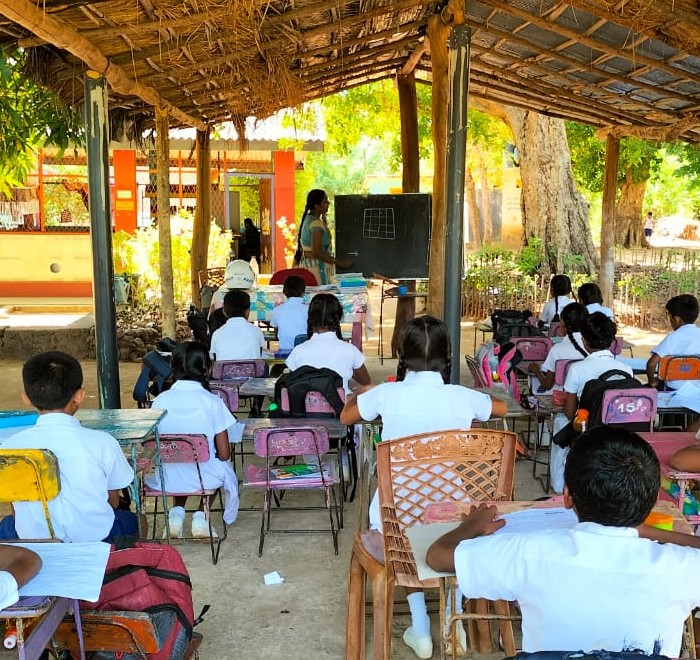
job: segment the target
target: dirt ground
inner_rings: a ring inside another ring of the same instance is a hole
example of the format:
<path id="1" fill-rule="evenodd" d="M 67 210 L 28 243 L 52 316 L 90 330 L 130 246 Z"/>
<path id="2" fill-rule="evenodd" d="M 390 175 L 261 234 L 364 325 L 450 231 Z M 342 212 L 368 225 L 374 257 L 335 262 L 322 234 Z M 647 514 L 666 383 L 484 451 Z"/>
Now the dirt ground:
<path id="1" fill-rule="evenodd" d="M 262 558 L 257 556 L 260 493 L 243 491 L 241 498 L 242 509 L 237 520 L 229 529 L 228 539 L 223 543 L 218 566 L 211 565 L 208 545 L 197 543 L 181 544 L 179 548 L 191 573 L 196 613 L 206 604 L 212 606 L 198 630 L 205 636 L 199 655 L 203 660 L 248 660 L 283 657 L 289 660 L 339 660 L 344 657 L 346 590 L 350 546 L 361 516 L 356 503 L 346 504 L 345 525 L 339 535 L 339 554 L 334 556 L 330 534 L 281 534 L 268 536 Z M 20 409 L 21 361 L 0 360 L 0 409 Z M 519 459 L 516 470 L 516 499 L 533 499 L 545 495 L 539 484 L 532 477 L 532 462 Z M 374 382 L 380 382 L 396 370 L 396 360 L 387 359 L 379 365 L 376 334 L 364 343 L 368 366 Z M 410 621 L 398 597 L 392 659 L 409 660 L 415 656 L 401 641 L 401 634 Z M 122 407 L 136 407 L 130 393 L 140 369 L 140 364 L 124 363 L 120 365 Z M 621 334 L 635 345 L 635 357 L 643 357 L 662 337 L 623 327 Z M 97 407 L 96 365 L 85 360 L 86 407 Z M 464 323 L 461 354 L 472 352 L 474 332 L 470 324 Z M 284 577 L 284 585 L 264 586 L 263 575 L 276 570 Z M 384 337 L 388 347 L 392 325 L 388 322 Z M 387 308 L 384 319 L 393 319 L 393 309 Z M 464 369 L 462 382 L 470 382 Z M 324 516 L 319 511 L 305 516 Z"/>

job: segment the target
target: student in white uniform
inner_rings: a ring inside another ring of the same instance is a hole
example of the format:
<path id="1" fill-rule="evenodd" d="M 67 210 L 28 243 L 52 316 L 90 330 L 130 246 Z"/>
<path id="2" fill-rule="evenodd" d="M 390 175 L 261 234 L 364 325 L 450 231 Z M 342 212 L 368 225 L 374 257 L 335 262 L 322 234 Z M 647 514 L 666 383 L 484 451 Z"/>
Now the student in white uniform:
<path id="1" fill-rule="evenodd" d="M 445 430 L 470 428 L 474 419 L 485 421 L 494 416 L 503 416 L 507 410 L 506 402 L 495 400 L 487 395 L 462 386 L 449 384 L 450 364 L 450 342 L 448 330 L 443 322 L 431 316 L 413 318 L 401 331 L 398 353 L 397 381 L 361 388 L 359 395 L 349 397 L 340 418 L 342 422 L 350 424 L 382 418 L 382 440 L 390 440 L 415 434 Z M 422 590 L 414 590 L 407 595 L 411 616 L 411 626 L 404 631 L 403 640 L 420 658 L 428 658 L 432 656 L 433 645 L 430 633 L 430 623 Z M 378 496 L 376 492 L 370 507 L 370 527 L 381 530 Z M 460 647 L 466 651 L 466 637 L 461 625 L 458 629 Z"/>
<path id="2" fill-rule="evenodd" d="M 646 366 L 646 371 L 649 384 L 658 385 L 657 367 L 662 357 L 674 355 L 700 355 L 700 329 L 695 323 L 699 314 L 699 305 L 696 297 L 689 294 L 683 294 L 669 299 L 665 306 L 672 330 L 652 351 Z M 685 380 L 681 381 L 670 381 L 665 384 L 672 389 L 678 389 L 689 382 L 700 386 L 700 381 Z"/>
<path id="3" fill-rule="evenodd" d="M 210 354 L 211 359 L 220 361 L 233 360 L 257 359 L 261 357 L 261 350 L 264 345 L 264 336 L 262 330 L 256 325 L 250 323 L 248 319 L 250 311 L 250 297 L 247 292 L 239 290 L 231 290 L 224 296 L 224 313 L 227 319 L 225 324 L 214 332 L 211 339 Z"/>
<path id="4" fill-rule="evenodd" d="M 42 565 L 41 557 L 32 551 L 15 545 L 0 545 L 0 611 L 15 603 L 19 600 L 18 589 L 31 580 L 39 571 Z"/>
<path id="5" fill-rule="evenodd" d="M 589 313 L 601 312 L 610 318 L 614 320 L 613 310 L 603 305 L 602 293 L 598 285 L 594 283 L 584 283 L 578 290 L 578 297 L 581 304 L 585 305 Z"/>
<path id="6" fill-rule="evenodd" d="M 208 440 L 210 456 L 208 461 L 200 465 L 203 484 L 206 489 L 224 488 L 225 497 L 224 522 L 231 525 L 237 517 L 239 502 L 237 487 L 237 479 L 230 461 L 231 453 L 227 429 L 236 423 L 236 419 L 218 396 L 208 391 L 207 384 L 211 363 L 204 345 L 195 341 L 181 343 L 174 351 L 172 363 L 174 382 L 171 388 L 157 396 L 152 403 L 152 408 L 167 410 L 167 414 L 159 424 L 159 433 L 164 434 L 205 434 Z M 195 464 L 168 463 L 163 465 L 166 492 L 185 492 L 199 490 L 200 484 Z M 186 497 L 174 497 L 174 505 L 169 512 L 169 523 L 171 538 L 183 537 Z M 200 509 L 193 514 L 191 531 L 193 537 L 203 538 L 209 536 L 209 528 L 201 502 Z M 161 489 L 158 473 L 146 477 L 146 484 L 153 489 Z"/>
<path id="7" fill-rule="evenodd" d="M 541 312 L 538 323 L 538 327 L 547 327 L 554 322 L 558 322 L 561 311 L 567 305 L 573 301 L 568 297 L 572 290 L 570 278 L 565 275 L 560 274 L 554 276 L 550 283 L 550 291 L 551 299 L 546 302 Z"/>
<path id="8" fill-rule="evenodd" d="M 295 347 L 285 361 L 288 368 L 293 371 L 305 365 L 319 369 L 328 368 L 341 375 L 346 394 L 350 392 L 349 382 L 352 377 L 359 385 L 369 385 L 370 376 L 365 365 L 365 358 L 361 351 L 350 343 L 343 341 L 340 324 L 342 320 L 343 310 L 339 300 L 333 294 L 317 294 L 312 298 L 309 308 L 307 326 L 307 341 Z"/>
<path id="9" fill-rule="evenodd" d="M 298 335 L 306 335 L 307 329 L 309 305 L 305 303 L 303 298 L 306 287 L 304 280 L 300 276 L 291 275 L 284 280 L 283 291 L 287 301 L 274 308 L 270 318 L 270 325 L 277 329 L 280 350 L 292 350 L 295 344 L 295 340 Z"/>
<path id="10" fill-rule="evenodd" d="M 40 413 L 35 426 L 8 437 L 2 443 L 3 449 L 44 449 L 52 451 L 57 458 L 61 488 L 57 497 L 47 503 L 56 538 L 66 542 L 112 541 L 116 537 L 138 534 L 138 519 L 132 511 L 118 509 L 121 490 L 132 484 L 134 473 L 116 439 L 105 432 L 84 428 L 74 416 L 85 398 L 81 365 L 74 357 L 60 351 L 51 351 L 31 357 L 23 366 L 23 401 L 34 406 Z M 8 516 L 0 522 L 0 539 L 43 539 L 51 538 L 41 502 L 13 502 L 14 516 Z"/>
<path id="11" fill-rule="evenodd" d="M 508 532 L 508 523 L 499 517 L 495 506 L 474 507 L 459 526 L 432 544 L 425 560 L 435 571 L 454 572 L 466 597 L 518 601 L 522 614 L 522 651 L 579 651 L 585 653 L 598 649 L 613 652 L 639 648 L 642 654 L 679 657 L 685 620 L 700 603 L 700 537 L 662 530 L 643 524 L 656 502 L 660 480 L 659 462 L 652 448 L 639 435 L 620 427 L 598 427 L 591 430 L 574 443 L 567 462 L 564 506 L 573 510 L 580 521 L 571 528 L 539 529 L 524 533 L 494 533 L 501 528 Z"/>

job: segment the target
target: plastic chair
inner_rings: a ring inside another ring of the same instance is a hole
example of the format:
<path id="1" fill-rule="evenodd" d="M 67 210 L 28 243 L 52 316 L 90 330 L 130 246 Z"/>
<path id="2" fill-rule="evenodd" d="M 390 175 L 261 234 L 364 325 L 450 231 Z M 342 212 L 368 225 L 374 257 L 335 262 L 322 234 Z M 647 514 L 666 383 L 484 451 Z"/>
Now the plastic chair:
<path id="1" fill-rule="evenodd" d="M 573 363 L 580 361 L 579 359 L 564 359 L 555 361 L 555 385 L 563 387 L 568 373 L 569 369 Z"/>
<path id="2" fill-rule="evenodd" d="M 332 460 L 323 460 L 329 449 L 329 438 L 326 428 L 309 426 L 305 427 L 257 429 L 254 434 L 254 447 L 256 455 L 265 459 L 265 465 L 248 465 L 245 474 L 244 487 L 264 488 L 258 556 L 262 555 L 265 538 L 268 533 L 325 533 L 330 531 L 333 541 L 334 553 L 338 554 L 337 530 L 336 523 L 340 526 L 339 512 L 334 487 L 340 482 Z M 325 507 L 285 507 L 289 510 L 327 509 L 329 515 L 330 529 L 271 528 L 271 501 L 274 493 L 279 508 L 283 492 L 294 490 L 318 490 L 324 493 Z M 315 456 L 316 465 L 320 466 L 318 470 L 309 469 L 309 474 L 295 474 L 291 470 L 303 468 L 279 460 L 304 455 Z M 286 467 L 289 474 L 284 473 Z"/>
<path id="3" fill-rule="evenodd" d="M 628 389 L 610 390 L 604 391 L 601 409 L 601 420 L 603 424 L 636 424 L 645 423 L 649 425 L 648 431 L 653 431 L 653 425 L 657 410 L 657 390 L 649 387 Z"/>
<path id="4" fill-rule="evenodd" d="M 483 374 L 479 368 L 474 358 L 468 355 L 465 355 L 465 360 L 468 367 L 471 375 L 473 379 L 473 387 L 482 388 L 489 387 L 485 380 Z"/>
<path id="5" fill-rule="evenodd" d="M 239 410 L 239 395 L 238 388 L 240 383 L 236 381 L 214 380 L 209 380 L 209 388 L 212 393 L 217 395 L 224 403 L 230 412 L 234 414 Z M 241 466 L 244 462 L 243 442 L 231 443 L 231 457 L 234 469 L 236 471 L 236 447 L 240 447 Z"/>
<path id="6" fill-rule="evenodd" d="M 0 502 L 41 502 L 50 539 L 56 538 L 47 503 L 60 493 L 60 478 L 57 458 L 51 451 L 36 449 L 0 449 Z"/>
<path id="7" fill-rule="evenodd" d="M 540 362 L 545 360 L 552 346 L 552 340 L 547 337 L 511 337 L 511 341 L 521 353 L 523 361 L 530 362 Z"/>
<path id="8" fill-rule="evenodd" d="M 293 268 L 289 269 L 283 269 L 275 272 L 272 275 L 269 282 L 270 285 L 282 285 L 289 276 L 297 276 L 302 278 L 306 286 L 318 286 L 318 282 L 314 273 L 304 268 Z"/>
<path id="9" fill-rule="evenodd" d="M 264 377 L 266 364 L 264 359 L 248 359 L 246 360 L 225 360 L 215 361 L 212 367 L 211 377 L 214 381 L 245 379 L 253 377 Z"/>
<path id="10" fill-rule="evenodd" d="M 227 527 L 222 516 L 222 537 L 214 537 L 212 532 L 211 511 L 219 511 L 223 514 L 224 505 L 221 489 L 208 489 L 204 487 L 201 471 L 201 464 L 207 462 L 210 457 L 209 443 L 206 436 L 202 434 L 160 434 L 160 447 L 161 463 L 166 464 L 192 464 L 196 467 L 200 488 L 190 492 L 180 492 L 166 491 L 167 495 L 175 497 L 187 497 L 194 496 L 201 497 L 209 529 L 209 540 L 213 565 L 217 563 L 222 541 L 227 538 Z M 152 538 L 155 538 L 159 499 L 163 497 L 163 491 L 159 489 L 152 489 L 144 484 L 143 502 L 145 507 L 145 498 L 154 498 L 152 533 Z M 218 492 L 220 509 L 210 510 L 209 497 Z M 148 440 L 143 443 L 145 448 L 155 450 L 156 440 Z M 191 536 L 187 537 L 183 536 L 182 540 L 201 540 Z"/>
<path id="11" fill-rule="evenodd" d="M 447 500 L 495 501 L 512 499 L 517 434 L 511 432 L 487 429 L 467 429 L 423 434 L 382 442 L 377 445 L 377 470 L 382 521 L 383 557 L 380 561 L 372 544 L 373 532 L 356 536 L 351 558 L 346 633 L 346 659 L 364 657 L 364 578 L 370 576 L 375 620 L 374 659 L 390 660 L 391 651 L 394 587 L 440 588 L 440 631 L 444 630 L 445 592 L 443 580 L 420 581 L 411 549 L 404 532 L 405 528 L 421 523 L 429 504 Z M 502 633 L 506 654 L 514 655 L 511 624 L 502 623 Z M 498 608 L 505 617 L 508 604 L 499 604 Z M 488 615 L 463 615 L 464 618 L 488 618 Z M 457 646 L 453 638 L 453 650 Z"/>
<path id="12" fill-rule="evenodd" d="M 692 355 L 684 355 L 680 356 L 665 356 L 660 359 L 658 368 L 659 380 L 663 381 L 665 390 L 671 389 L 665 384 L 669 381 L 686 380 L 700 380 L 700 356 Z"/>
<path id="13" fill-rule="evenodd" d="M 623 349 L 624 341 L 623 336 L 616 336 L 613 342 L 610 346 L 610 350 L 614 356 L 620 355 Z"/>

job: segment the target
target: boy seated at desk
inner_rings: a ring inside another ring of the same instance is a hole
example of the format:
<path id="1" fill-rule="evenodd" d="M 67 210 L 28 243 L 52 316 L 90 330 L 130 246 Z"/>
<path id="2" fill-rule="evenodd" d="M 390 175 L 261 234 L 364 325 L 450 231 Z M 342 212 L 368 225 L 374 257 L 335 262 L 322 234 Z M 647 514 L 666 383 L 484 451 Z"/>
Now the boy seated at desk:
<path id="1" fill-rule="evenodd" d="M 138 519 L 131 511 L 118 510 L 120 490 L 130 485 L 135 475 L 116 439 L 107 433 L 84 428 L 74 416 L 85 397 L 82 369 L 77 360 L 66 353 L 51 351 L 34 356 L 24 364 L 22 374 L 24 391 L 22 397 L 25 404 L 34 406 L 40 414 L 35 426 L 12 435 L 3 441 L 3 449 L 37 449 L 50 450 L 57 457 L 61 490 L 56 498 L 47 503 L 56 538 L 66 542 L 112 541 L 115 536 L 138 535 Z M 41 502 L 13 502 L 14 516 L 7 516 L 0 523 L 0 539 L 44 539 L 50 536 Z"/>
<path id="2" fill-rule="evenodd" d="M 456 529 L 439 538 L 428 550 L 426 561 L 436 571 L 455 572 L 465 597 L 518 601 L 522 614 L 522 651 L 574 651 L 639 649 L 646 653 L 679 657 L 684 621 L 700 601 L 700 537 L 664 531 L 642 524 L 656 503 L 660 480 L 659 462 L 652 448 L 638 435 L 623 428 L 599 426 L 582 435 L 573 445 L 566 462 L 564 504 L 578 515 L 579 523 L 571 529 L 542 529 L 526 533 L 491 535 L 507 523 L 498 517 L 496 506 L 475 506 Z"/>
<path id="3" fill-rule="evenodd" d="M 657 368 L 662 357 L 677 355 L 700 355 L 700 328 L 695 325 L 700 311 L 700 307 L 696 297 L 689 294 L 682 294 L 669 299 L 665 306 L 672 330 L 651 352 L 646 368 L 649 385 L 654 386 L 658 385 Z M 682 380 L 684 381 L 670 381 L 665 384 L 671 389 L 678 389 L 687 382 L 700 385 L 700 381 Z"/>
<path id="4" fill-rule="evenodd" d="M 15 603 L 19 600 L 18 589 L 31 580 L 39 571 L 42 565 L 42 560 L 37 554 L 30 550 L 15 545 L 0 545 L 0 611 Z"/>
<path id="5" fill-rule="evenodd" d="M 262 330 L 248 321 L 250 310 L 250 295 L 245 291 L 234 289 L 225 294 L 223 306 L 224 313 L 227 319 L 225 324 L 214 332 L 211 339 L 210 354 L 211 359 L 219 361 L 257 359 L 261 358 L 261 350 L 265 343 Z"/>
<path id="6" fill-rule="evenodd" d="M 292 350 L 295 344 L 295 340 L 298 335 L 306 336 L 309 306 L 305 303 L 303 298 L 306 286 L 302 277 L 291 275 L 284 280 L 283 293 L 288 300 L 274 309 L 270 318 L 270 325 L 277 329 L 280 350 Z"/>

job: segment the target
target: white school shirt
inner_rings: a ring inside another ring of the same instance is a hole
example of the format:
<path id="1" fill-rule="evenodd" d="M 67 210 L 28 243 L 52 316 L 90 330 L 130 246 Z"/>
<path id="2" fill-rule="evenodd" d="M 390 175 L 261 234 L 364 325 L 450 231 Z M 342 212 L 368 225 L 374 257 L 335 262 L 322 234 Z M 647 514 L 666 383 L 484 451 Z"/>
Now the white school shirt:
<path id="1" fill-rule="evenodd" d="M 301 297 L 291 297 L 284 303 L 276 307 L 271 314 L 270 322 L 271 326 L 278 329 L 279 348 L 282 350 L 290 350 L 294 348 L 294 341 L 297 335 L 307 335 L 307 330 L 308 306 Z"/>
<path id="2" fill-rule="evenodd" d="M 455 567 L 460 588 L 466 597 L 518 601 L 522 614 L 522 647 L 524 652 L 564 650 L 577 651 L 639 649 L 650 655 L 657 640 L 661 643 L 660 655 L 679 657 L 684 622 L 692 610 L 700 604 L 700 550 L 641 539 L 634 528 L 604 526 L 590 522 L 576 524 L 572 529 L 544 530 L 526 533 L 500 534 L 462 541 L 455 551 Z"/>
<path id="3" fill-rule="evenodd" d="M 700 355 L 700 328 L 693 323 L 681 325 L 675 330 L 668 334 L 651 352 L 661 357 L 672 355 Z M 679 389 L 684 383 L 692 383 L 700 385 L 700 381 L 694 380 L 682 381 L 670 381 L 666 384 L 672 389 Z"/>
<path id="4" fill-rule="evenodd" d="M 466 429 L 471 427 L 474 419 L 485 421 L 491 417 L 492 409 L 492 401 L 488 395 L 460 385 L 445 384 L 440 374 L 432 371 L 415 372 L 409 371 L 403 381 L 382 383 L 357 396 L 357 405 L 362 419 L 370 421 L 382 416 L 382 440 L 389 440 L 415 434 L 454 429 Z"/>
<path id="5" fill-rule="evenodd" d="M 167 410 L 167 414 L 158 425 L 160 434 L 183 433 L 195 433 L 207 435 L 210 457 L 208 461 L 200 465 L 203 484 L 206 489 L 223 488 L 226 496 L 225 501 L 224 519 L 227 524 L 234 522 L 237 516 L 239 501 L 237 489 L 237 480 L 231 462 L 220 460 L 216 457 L 214 436 L 218 433 L 226 430 L 236 423 L 236 419 L 218 396 L 206 390 L 198 381 L 178 380 L 166 391 L 157 396 L 152 403 L 152 408 Z M 191 492 L 201 489 L 195 464 L 170 463 L 163 465 L 166 488 L 166 492 Z M 157 489 L 161 488 L 158 472 L 146 477 L 145 481 L 150 488 Z"/>
<path id="6" fill-rule="evenodd" d="M 108 491 L 128 487 L 133 479 L 134 473 L 116 439 L 107 433 L 83 427 L 73 416 L 63 413 L 47 413 L 39 416 L 35 426 L 8 437 L 2 442 L 3 449 L 46 449 L 52 451 L 58 459 L 60 491 L 56 498 L 47 503 L 56 537 L 66 542 L 79 542 L 100 541 L 107 537 L 114 523 L 115 513 L 108 501 Z M 16 532 L 21 539 L 50 538 L 41 502 L 13 502 Z"/>
<path id="7" fill-rule="evenodd" d="M 604 314 L 611 319 L 614 319 L 613 311 L 609 308 L 602 305 L 598 303 L 592 303 L 585 306 L 588 311 L 590 315 L 596 312 L 600 312 Z"/>
<path id="8" fill-rule="evenodd" d="M 243 317 L 234 317 L 227 319 L 226 323 L 215 331 L 212 336 L 210 350 L 210 358 L 220 361 L 224 360 L 257 359 L 261 357 L 261 349 L 265 343 L 262 330 Z"/>
<path id="9" fill-rule="evenodd" d="M 546 324 L 550 324 L 552 322 L 556 312 L 560 315 L 564 308 L 573 301 L 567 296 L 558 296 L 556 299 L 558 302 L 558 307 L 555 303 L 555 298 L 553 298 L 547 301 L 543 307 L 540 315 L 539 320 Z"/>
<path id="10" fill-rule="evenodd" d="M 542 364 L 541 369 L 542 372 L 554 372 L 556 367 L 557 360 L 581 360 L 587 356 L 582 337 L 580 332 L 573 332 L 573 336 L 578 345 L 584 351 L 584 355 L 575 347 L 570 338 L 566 336 L 559 342 L 553 345 Z"/>
<path id="11" fill-rule="evenodd" d="M 592 353 L 584 359 L 570 366 L 564 385 L 564 391 L 568 393 L 575 393 L 579 400 L 586 383 L 597 378 L 604 373 L 610 370 L 620 370 L 631 376 L 633 375 L 632 368 L 620 360 L 617 360 L 610 350 L 600 350 Z"/>
<path id="12" fill-rule="evenodd" d="M 13 575 L 6 571 L 0 571 L 0 611 L 15 603 L 19 600 L 18 587 L 17 583 Z"/>
<path id="13" fill-rule="evenodd" d="M 310 366 L 316 368 L 329 368 L 342 376 L 344 391 L 349 392 L 348 382 L 354 371 L 364 365 L 365 357 L 354 345 L 337 338 L 334 332 L 324 332 L 322 333 L 314 333 L 310 339 L 295 347 L 287 358 L 285 362 L 289 369 L 293 371 L 303 366 Z"/>

